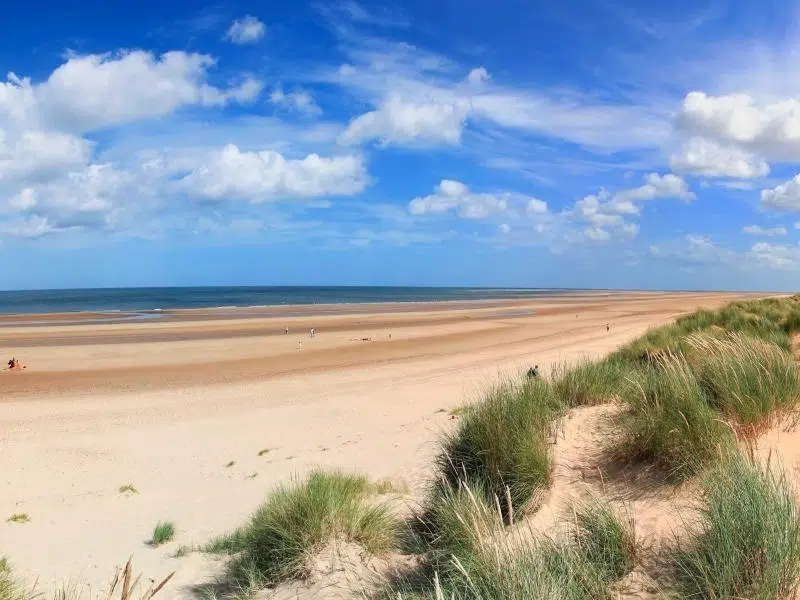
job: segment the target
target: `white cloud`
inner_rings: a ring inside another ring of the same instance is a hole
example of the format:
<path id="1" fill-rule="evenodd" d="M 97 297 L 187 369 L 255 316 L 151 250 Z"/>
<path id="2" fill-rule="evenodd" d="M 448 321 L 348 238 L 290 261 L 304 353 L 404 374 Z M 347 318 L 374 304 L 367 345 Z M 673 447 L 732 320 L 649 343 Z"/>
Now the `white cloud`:
<path id="1" fill-rule="evenodd" d="M 285 198 L 314 197 L 334 195 L 351 195 L 359 193 L 367 186 L 368 178 L 363 160 L 360 156 L 351 155 L 326 158 L 313 153 L 302 159 L 288 159 L 275 151 L 243 152 L 236 145 L 229 144 L 221 150 L 208 155 L 205 160 L 181 181 L 181 187 L 192 194 L 213 199 L 242 199 L 257 203 Z"/>
<path id="2" fill-rule="evenodd" d="M 670 165 L 674 170 L 709 177 L 728 177 L 744 179 L 756 178 L 766 176 L 770 170 L 768 164 L 762 159 L 757 157 L 751 153 L 733 146 L 724 146 L 712 141 L 697 137 L 693 137 L 676 153 L 671 156 Z"/>
<path id="3" fill-rule="evenodd" d="M 60 228 L 53 225 L 47 218 L 35 216 L 16 219 L 8 222 L 0 222 L 0 234 L 12 237 L 31 239 L 36 239 L 49 234 L 67 230 L 64 228 Z"/>
<path id="4" fill-rule="evenodd" d="M 30 130 L 17 135 L 6 134 L 0 128 L 0 182 L 16 179 L 34 180 L 81 167 L 89 162 L 93 145 L 87 140 L 66 133 Z"/>
<path id="5" fill-rule="evenodd" d="M 254 43 L 263 38 L 266 32 L 266 26 L 256 17 L 248 15 L 240 19 L 235 20 L 228 29 L 225 38 L 235 44 L 241 45 Z"/>
<path id="6" fill-rule="evenodd" d="M 507 192 L 497 193 L 474 193 L 463 183 L 452 180 L 442 180 L 431 195 L 414 198 L 408 205 L 409 212 L 414 215 L 441 215 L 453 212 L 462 218 L 479 220 L 497 216 L 522 218 L 524 216 L 545 215 L 547 211 L 547 205 L 544 201 L 524 195 Z"/>
<path id="7" fill-rule="evenodd" d="M 133 174 L 115 169 L 111 164 L 94 164 L 43 183 L 33 183 L 23 188 L 0 204 L 0 213 L 19 217 L 10 221 L 17 233 L 10 232 L 6 222 L 6 233 L 26 237 L 39 237 L 46 234 L 75 229 L 97 229 L 114 230 L 126 212 L 132 213 L 146 207 L 147 192 L 138 188 Z M 124 202 L 130 193 L 138 196 L 136 205 L 126 206 Z"/>
<path id="8" fill-rule="evenodd" d="M 685 96 L 677 122 L 684 128 L 694 134 L 712 138 L 725 143 L 734 143 L 773 157 L 796 159 L 800 158 L 800 101 L 794 98 L 766 104 L 758 104 L 751 95 L 742 93 L 714 96 L 695 90 Z"/>
<path id="9" fill-rule="evenodd" d="M 615 200 L 620 202 L 631 201 L 644 201 L 659 198 L 674 198 L 686 200 L 690 200 L 695 198 L 695 194 L 690 191 L 686 182 L 679 176 L 672 174 L 659 175 L 656 173 L 650 173 L 645 178 L 646 183 L 642 186 L 621 192 L 615 195 Z"/>
<path id="10" fill-rule="evenodd" d="M 689 189 L 687 183 L 680 177 L 673 174 L 660 175 L 656 173 L 646 175 L 644 185 L 620 191 L 613 195 L 602 189 L 598 194 L 591 194 L 577 201 L 565 214 L 570 219 L 587 224 L 580 237 L 594 241 L 607 241 L 615 237 L 624 238 L 635 238 L 639 232 L 638 224 L 626 221 L 624 217 L 635 217 L 641 213 L 641 208 L 637 203 L 662 198 L 676 198 L 691 201 L 695 196 Z"/>
<path id="11" fill-rule="evenodd" d="M 293 90 L 287 93 L 279 86 L 274 88 L 270 96 L 270 102 L 275 105 L 289 109 L 308 116 L 317 116 L 323 112 L 316 103 L 309 92 L 301 90 Z"/>
<path id="12" fill-rule="evenodd" d="M 607 205 L 602 202 L 600 197 L 596 195 L 589 195 L 576 202 L 573 208 L 573 212 L 576 217 L 581 220 L 591 224 L 595 228 L 600 228 L 608 226 L 615 226 L 623 224 L 623 218 L 617 214 L 610 214 L 607 210 Z"/>
<path id="13" fill-rule="evenodd" d="M 459 143 L 464 125 L 468 124 L 470 130 L 485 132 L 505 131 L 510 134 L 535 135 L 569 141 L 593 150 L 613 151 L 660 147 L 669 140 L 674 128 L 671 122 L 672 104 L 649 102 L 638 105 L 627 103 L 605 103 L 578 91 L 562 87 L 552 89 L 503 86 L 482 67 L 475 67 L 464 76 L 465 67 L 447 57 L 430 52 L 413 45 L 353 34 L 352 30 L 336 29 L 335 33 L 343 37 L 343 48 L 348 53 L 347 64 L 314 73 L 309 80 L 342 86 L 361 100 L 376 108 L 365 115 L 370 125 L 371 135 L 354 136 L 355 140 L 370 138 L 392 138 L 386 133 L 397 119 L 388 118 L 388 103 L 397 98 L 405 105 L 424 107 L 433 112 L 456 112 L 456 117 L 439 116 L 447 126 L 435 125 L 448 133 L 429 137 L 452 144 Z M 407 144 L 422 135 L 411 128 L 407 135 L 395 136 L 394 143 Z M 363 125 L 358 116 L 353 123 Z M 380 119 L 381 127 L 371 123 Z"/>
<path id="14" fill-rule="evenodd" d="M 649 246 L 650 255 L 657 258 L 671 260 L 687 267 L 705 267 L 722 264 L 734 264 L 738 266 L 742 266 L 741 256 L 729 250 L 719 246 L 706 236 L 690 234 L 672 244 Z"/>
<path id="15" fill-rule="evenodd" d="M 392 96 L 376 110 L 364 114 L 352 120 L 340 138 L 343 144 L 354 144 L 371 140 L 378 140 L 385 145 L 397 145 L 418 142 L 433 144 L 457 144 L 460 140 L 468 110 L 468 105 L 464 101 L 448 102 L 427 101 L 416 102 Z"/>
<path id="16" fill-rule="evenodd" d="M 507 234 L 511 232 L 511 227 L 507 224 L 505 223 L 501 223 L 498 227 L 498 231 L 502 234 Z"/>
<path id="17" fill-rule="evenodd" d="M 748 255 L 758 263 L 764 266 L 775 269 L 784 270 L 793 270 L 800 267 L 800 245 L 786 245 L 772 244 L 765 242 L 760 242 L 753 245 Z"/>
<path id="18" fill-rule="evenodd" d="M 783 236 L 788 234 L 787 229 L 783 227 L 766 228 L 756 225 L 750 225 L 742 227 L 742 232 L 750 235 L 770 237 Z"/>
<path id="19" fill-rule="evenodd" d="M 44 83 L 33 85 L 30 79 L 20 79 L 12 74 L 0 87 L 0 124 L 6 122 L 6 127 L 36 129 L 42 128 L 83 132 L 142 119 L 165 116 L 185 106 L 219 106 L 234 102 L 247 102 L 253 100 L 261 90 L 261 83 L 253 79 L 245 79 L 240 85 L 224 89 L 206 84 L 208 70 L 216 63 L 210 56 L 176 51 L 157 56 L 144 50 L 116 54 L 73 56 L 55 70 Z"/>
<path id="20" fill-rule="evenodd" d="M 606 230 L 602 228 L 598 227 L 589 227 L 583 230 L 583 234 L 586 239 L 593 241 L 602 242 L 609 241 L 611 238 L 611 234 Z"/>
<path id="21" fill-rule="evenodd" d="M 491 78 L 491 76 L 487 70 L 483 67 L 479 67 L 471 70 L 467 77 L 467 82 L 471 85 L 477 87 L 481 87 L 488 83 Z"/>
<path id="22" fill-rule="evenodd" d="M 790 212 L 800 211 L 800 173 L 792 179 L 771 189 L 766 189 L 762 190 L 760 196 L 761 204 L 767 208 L 779 211 Z"/>

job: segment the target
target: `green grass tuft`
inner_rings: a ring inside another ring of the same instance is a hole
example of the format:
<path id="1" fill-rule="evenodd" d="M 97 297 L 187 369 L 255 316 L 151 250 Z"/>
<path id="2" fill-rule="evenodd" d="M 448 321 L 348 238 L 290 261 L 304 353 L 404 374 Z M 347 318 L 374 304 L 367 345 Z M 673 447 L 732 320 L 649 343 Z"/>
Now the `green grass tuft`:
<path id="1" fill-rule="evenodd" d="M 668 355 L 658 359 L 657 363 L 645 368 L 629 380 L 623 390 L 623 397 L 629 407 L 628 411 L 622 415 L 621 424 L 626 440 L 621 450 L 626 458 L 647 460 L 664 467 L 670 475 L 678 479 L 689 477 L 703 468 L 733 443 L 734 436 L 729 426 L 720 420 L 718 413 L 710 407 L 706 392 L 684 357 L 677 355 Z"/>
<path id="2" fill-rule="evenodd" d="M 498 496 L 506 511 L 510 521 L 514 516 L 507 511 L 512 506 L 521 512 L 536 498 L 538 493 L 549 485 L 551 472 L 551 451 L 549 439 L 553 421 L 563 413 L 563 407 L 546 381 L 534 380 L 518 384 L 507 383 L 495 387 L 482 402 L 470 406 L 464 413 L 455 431 L 444 438 L 442 451 L 437 459 L 437 470 L 441 479 L 436 481 L 436 487 L 444 484 L 457 489 L 462 481 L 487 493 L 490 500 Z"/>
<path id="3" fill-rule="evenodd" d="M 636 563 L 638 547 L 634 531 L 634 523 L 631 514 L 619 514 L 608 504 L 596 498 L 592 498 L 575 506 L 575 519 L 574 542 L 582 559 L 600 573 L 604 580 L 611 581 L 619 580 L 633 570 Z"/>
<path id="4" fill-rule="evenodd" d="M 800 398 L 800 371 L 793 356 L 774 344 L 756 338 L 736 333 L 721 339 L 695 335 L 688 338 L 688 342 L 692 348 L 692 358 L 699 380 L 708 393 L 711 404 L 728 417 L 745 426 L 767 425 L 775 415 L 795 408 Z"/>
<path id="5" fill-rule="evenodd" d="M 389 550 L 395 544 L 396 526 L 387 505 L 370 503 L 368 496 L 372 490 L 369 481 L 364 477 L 335 472 L 313 471 L 305 481 L 291 486 L 278 488 L 256 512 L 245 528 L 213 542 L 219 551 L 236 551 L 240 553 L 231 565 L 231 576 L 234 581 L 247 586 L 272 584 L 289 578 L 302 577 L 307 573 L 308 560 L 311 555 L 333 539 L 340 539 L 361 544 L 370 553 L 381 553 Z"/>
<path id="6" fill-rule="evenodd" d="M 221 554 L 232 555 L 244 551 L 246 548 L 248 528 L 240 528 L 230 533 L 215 537 L 200 548 L 202 552 L 214 554 Z"/>
<path id="7" fill-rule="evenodd" d="M 13 573 L 8 561 L 3 557 L 0 561 L 0 600 L 31 600 L 32 595 L 25 591 L 22 586 Z"/>
<path id="8" fill-rule="evenodd" d="M 175 534 L 175 528 L 174 523 L 167 521 L 157 523 L 153 531 L 152 537 L 150 542 L 152 546 L 158 546 L 172 540 Z"/>
<path id="9" fill-rule="evenodd" d="M 686 598 L 771 600 L 794 598 L 800 582 L 800 514 L 793 489 L 782 475 L 759 467 L 740 455 L 735 455 L 715 469 L 704 482 L 705 505 L 692 537 L 680 546 L 674 557 L 674 567 Z"/>
<path id="10" fill-rule="evenodd" d="M 552 384 L 555 394 L 566 407 L 573 407 L 601 404 L 616 398 L 625 379 L 635 369 L 635 364 L 618 357 L 613 357 L 598 361 L 585 360 L 575 365 L 560 364 L 554 370 L 552 376 Z"/>
<path id="11" fill-rule="evenodd" d="M 13 523 L 22 524 L 30 522 L 31 520 L 30 516 L 26 513 L 15 513 L 5 520 L 9 523 Z"/>
<path id="12" fill-rule="evenodd" d="M 138 490 L 132 483 L 123 485 L 118 488 L 118 492 L 121 494 L 139 494 Z"/>
<path id="13" fill-rule="evenodd" d="M 521 600 L 531 598 L 550 600 L 599 600 L 611 598 L 610 586 L 633 568 L 636 549 L 630 520 L 620 520 L 610 508 L 598 502 L 587 502 L 576 509 L 573 534 L 564 540 L 533 536 L 526 529 L 507 529 L 498 503 L 486 501 L 486 492 L 463 484 L 456 489 L 446 487 L 430 508 L 427 517 L 436 522 L 435 535 L 426 539 L 424 571 L 415 578 L 395 582 L 383 593 L 386 599 L 434 598 L 444 600 Z"/>

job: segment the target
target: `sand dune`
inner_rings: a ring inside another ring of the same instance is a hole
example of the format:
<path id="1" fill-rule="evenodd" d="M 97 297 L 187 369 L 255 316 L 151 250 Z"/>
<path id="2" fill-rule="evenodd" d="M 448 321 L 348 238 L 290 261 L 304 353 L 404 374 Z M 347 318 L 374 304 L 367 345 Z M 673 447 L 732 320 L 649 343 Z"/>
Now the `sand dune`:
<path id="1" fill-rule="evenodd" d="M 24 576 L 38 577 L 45 590 L 64 578 L 78 577 L 97 586 L 105 581 L 116 564 L 133 554 L 138 569 L 155 578 L 177 569 L 170 597 L 191 596 L 187 587 L 214 575 L 214 559 L 198 555 L 171 559 L 177 544 L 200 542 L 239 525 L 274 485 L 315 465 L 348 467 L 378 477 L 403 478 L 417 490 L 426 477 L 437 434 L 451 423 L 448 410 L 465 402 L 501 373 L 515 373 L 535 362 L 546 372 L 554 362 L 604 354 L 647 329 L 702 306 L 716 307 L 743 295 L 622 293 L 568 296 L 530 301 L 386 306 L 366 312 L 363 307 L 325 308 L 315 315 L 302 314 L 294 307 L 271 308 L 266 319 L 254 310 L 189 312 L 141 322 L 62 324 L 26 318 L 27 324 L 0 323 L 0 348 L 4 357 L 15 355 L 29 366 L 23 373 L 0 372 L 2 476 L 0 480 L 0 518 L 27 512 L 31 520 L 27 525 L 0 523 L 0 553 L 7 553 Z M 145 544 L 156 520 L 173 519 L 178 529 L 176 541 L 154 550 Z M 139 493 L 122 495 L 117 488 L 131 482 Z M 313 325 L 318 333 L 312 340 L 307 331 Z"/>

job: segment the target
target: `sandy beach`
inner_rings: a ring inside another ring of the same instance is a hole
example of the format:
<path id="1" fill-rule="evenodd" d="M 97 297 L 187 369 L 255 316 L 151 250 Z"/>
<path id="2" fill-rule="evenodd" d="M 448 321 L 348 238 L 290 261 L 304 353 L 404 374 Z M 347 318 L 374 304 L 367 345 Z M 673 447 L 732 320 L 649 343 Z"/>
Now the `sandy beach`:
<path id="1" fill-rule="evenodd" d="M 173 559 L 178 544 L 200 543 L 240 525 L 275 485 L 318 465 L 351 469 L 378 478 L 402 479 L 418 491 L 425 480 L 438 433 L 452 424 L 449 410 L 468 401 L 502 374 L 515 374 L 536 362 L 546 374 L 555 363 L 602 355 L 654 326 L 701 307 L 715 308 L 744 294 L 626 292 L 566 295 L 530 300 L 420 304 L 324 306 L 170 312 L 159 318 L 108 321 L 104 315 L 4 317 L 0 322 L 0 353 L 5 361 L 13 355 L 26 362 L 25 372 L 0 372 L 0 554 L 7 554 L 19 571 L 46 591 L 67 578 L 100 587 L 131 554 L 137 569 L 153 579 L 177 570 L 168 598 L 193 597 L 190 588 L 214 577 L 217 559 L 197 554 Z M 156 521 L 173 520 L 178 528 L 175 541 L 155 549 L 145 544 Z M 13 513 L 28 513 L 31 522 L 20 524 L 4 522 Z M 120 494 L 120 486 L 132 484 L 139 493 Z"/>

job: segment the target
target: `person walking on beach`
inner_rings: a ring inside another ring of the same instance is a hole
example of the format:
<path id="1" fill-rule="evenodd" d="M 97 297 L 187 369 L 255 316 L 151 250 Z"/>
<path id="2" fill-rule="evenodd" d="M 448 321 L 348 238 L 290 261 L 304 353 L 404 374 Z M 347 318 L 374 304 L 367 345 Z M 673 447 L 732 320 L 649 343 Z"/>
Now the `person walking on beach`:
<path id="1" fill-rule="evenodd" d="M 285 335 L 288 335 L 289 334 L 289 330 L 288 326 L 286 327 L 285 328 Z"/>
<path id="2" fill-rule="evenodd" d="M 315 330 L 316 329 L 312 328 L 310 330 L 310 337 L 313 338 L 315 337 Z"/>
<path id="3" fill-rule="evenodd" d="M 607 323 L 606 328 L 608 333 L 610 330 L 610 325 Z"/>

